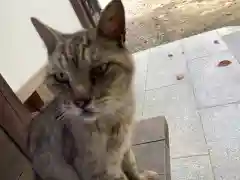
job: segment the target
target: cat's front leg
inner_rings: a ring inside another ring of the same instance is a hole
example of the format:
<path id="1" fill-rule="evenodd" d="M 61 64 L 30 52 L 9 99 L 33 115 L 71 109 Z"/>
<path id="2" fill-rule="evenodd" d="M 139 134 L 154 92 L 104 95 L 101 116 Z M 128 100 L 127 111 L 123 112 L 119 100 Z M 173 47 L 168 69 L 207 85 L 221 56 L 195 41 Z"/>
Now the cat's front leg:
<path id="1" fill-rule="evenodd" d="M 135 158 L 135 156 L 131 149 L 130 149 L 125 153 L 122 164 L 122 168 L 124 172 L 128 178 L 130 180 L 140 180 L 140 176 L 137 165 Z"/>
<path id="2" fill-rule="evenodd" d="M 136 161 L 135 156 L 132 150 L 130 149 L 125 153 L 124 158 L 122 163 L 122 167 L 125 174 L 129 180 L 160 180 L 160 177 L 156 172 L 152 171 L 144 171 L 140 173 L 139 172 Z"/>

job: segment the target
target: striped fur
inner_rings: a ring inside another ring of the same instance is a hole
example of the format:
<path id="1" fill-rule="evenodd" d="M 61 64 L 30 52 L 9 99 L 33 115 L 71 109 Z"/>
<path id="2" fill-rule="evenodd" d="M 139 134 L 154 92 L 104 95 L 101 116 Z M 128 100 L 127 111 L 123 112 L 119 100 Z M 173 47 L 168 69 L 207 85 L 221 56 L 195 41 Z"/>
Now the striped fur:
<path id="1" fill-rule="evenodd" d="M 82 108 L 74 105 L 70 109 L 75 109 L 74 111 L 67 108 L 65 116 L 69 119 L 75 141 L 78 152 L 73 163 L 81 179 L 86 180 L 97 179 L 101 180 L 122 179 L 132 179 L 134 180 L 145 179 L 146 176 L 141 176 L 138 172 L 134 156 L 131 150 L 131 140 L 133 125 L 133 116 L 135 108 L 132 82 L 134 71 L 134 67 L 131 55 L 128 52 L 124 45 L 125 37 L 125 17 L 123 5 L 120 0 L 113 0 L 103 11 L 97 28 L 69 34 L 62 34 L 32 17 L 32 21 L 39 34 L 45 43 L 47 48 L 49 59 L 47 74 L 44 82 L 54 94 L 62 93 L 68 100 L 74 102 L 77 100 L 81 101 L 88 100 L 88 103 L 85 108 L 89 111 L 87 115 L 82 111 L 78 110 Z M 78 115 L 71 113 L 79 111 Z"/>

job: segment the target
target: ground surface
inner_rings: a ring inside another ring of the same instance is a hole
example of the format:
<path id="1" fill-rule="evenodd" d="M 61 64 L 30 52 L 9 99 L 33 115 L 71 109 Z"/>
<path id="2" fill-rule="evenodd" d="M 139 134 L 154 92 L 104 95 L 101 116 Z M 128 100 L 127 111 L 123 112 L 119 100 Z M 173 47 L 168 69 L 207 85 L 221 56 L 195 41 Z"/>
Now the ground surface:
<path id="1" fill-rule="evenodd" d="M 163 43 L 169 42 L 196 34 L 221 27 L 233 25 L 240 25 L 240 0 L 130 0 L 122 0 L 125 6 L 127 17 L 127 41 L 128 47 L 131 52 L 135 52 L 162 44 Z"/>
<path id="2" fill-rule="evenodd" d="M 142 51 L 134 54 L 136 71 L 135 78 L 136 110 L 136 119 L 138 120 L 158 116 L 165 116 L 169 125 L 171 164 L 171 172 L 172 180 L 240 180 L 240 174 L 239 170 L 240 164 L 240 120 L 240 54 L 239 50 L 240 38 L 240 26 L 235 28 L 224 28 L 204 33 L 171 43 Z M 223 65 L 225 61 L 230 61 L 227 64 Z"/>

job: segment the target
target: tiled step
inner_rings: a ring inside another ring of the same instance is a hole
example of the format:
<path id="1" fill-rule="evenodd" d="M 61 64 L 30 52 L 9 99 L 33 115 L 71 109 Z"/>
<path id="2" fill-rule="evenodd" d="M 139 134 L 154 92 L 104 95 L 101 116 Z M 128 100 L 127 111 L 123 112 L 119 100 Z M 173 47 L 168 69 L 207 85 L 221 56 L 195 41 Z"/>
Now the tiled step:
<path id="1" fill-rule="evenodd" d="M 144 120 L 138 122 L 135 132 L 133 141 L 134 147 L 133 145 L 133 150 L 135 154 L 138 165 L 140 170 L 151 170 L 156 172 L 162 176 L 162 179 L 166 180 L 170 180 L 170 158 L 169 143 L 168 130 L 168 126 L 164 117 L 159 116 L 159 117 L 152 118 Z"/>

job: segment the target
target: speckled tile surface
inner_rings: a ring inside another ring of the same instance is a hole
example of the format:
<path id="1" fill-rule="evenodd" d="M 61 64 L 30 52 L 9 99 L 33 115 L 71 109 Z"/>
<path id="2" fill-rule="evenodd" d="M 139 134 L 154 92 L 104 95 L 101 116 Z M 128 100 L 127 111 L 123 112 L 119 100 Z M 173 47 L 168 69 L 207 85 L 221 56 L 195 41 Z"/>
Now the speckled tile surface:
<path id="1" fill-rule="evenodd" d="M 240 104 L 228 104 L 230 105 L 219 106 L 199 111 L 203 125 L 204 130 L 206 137 L 207 142 L 211 143 L 212 142 L 224 141 L 239 140 L 240 138 Z"/>
<path id="2" fill-rule="evenodd" d="M 139 52 L 134 54 L 133 57 L 135 59 L 134 63 L 136 68 L 135 67 L 134 85 L 134 89 L 136 98 L 136 111 L 135 115 L 136 119 L 140 119 L 142 117 L 142 113 L 144 101 L 144 97 L 146 84 L 147 70 L 148 57 L 149 55 L 150 50 L 144 50 L 146 51 Z"/>
<path id="3" fill-rule="evenodd" d="M 149 91 L 146 91 L 143 115 L 146 118 L 160 115 L 165 116 L 168 122 L 170 135 L 170 147 L 171 157 L 179 157 L 193 155 L 204 154 L 208 153 L 200 120 L 199 116 L 196 110 L 194 96 L 191 87 L 188 83 L 183 82 L 179 84 Z"/>
<path id="4" fill-rule="evenodd" d="M 208 107 L 230 103 L 240 101 L 240 65 L 233 55 L 228 51 L 222 51 L 213 55 L 197 59 L 190 62 L 188 66 L 190 71 L 191 76 L 198 105 L 201 108 Z M 230 65 L 226 67 L 218 67 L 219 62 L 224 61 L 222 60 L 227 60 L 232 61 Z"/>
<path id="5" fill-rule="evenodd" d="M 226 179 L 240 179 L 239 166 L 240 168 L 240 122 L 239 124 L 240 116 L 240 104 L 229 104 L 231 105 L 220 106 L 208 109 L 202 110 L 200 112 L 206 137 L 207 143 L 208 143 L 212 160 L 213 169 L 215 173 L 217 180 Z"/>
<path id="6" fill-rule="evenodd" d="M 186 38 L 182 40 L 182 44 L 186 59 L 191 61 L 197 58 L 208 56 L 228 49 L 225 43 L 222 39 L 221 37 L 216 30 L 212 30 L 214 31 L 211 31 L 193 36 L 190 38 Z"/>
<path id="7" fill-rule="evenodd" d="M 184 75 L 185 75 L 187 70 L 187 66 L 185 57 L 183 53 L 183 49 L 181 44 L 180 42 L 182 41 L 176 41 L 176 42 L 157 47 L 150 49 L 151 53 L 150 52 L 149 57 L 148 66 L 146 88 L 148 90 L 159 88 L 165 86 L 167 86 L 178 83 L 177 76 Z"/>
<path id="8" fill-rule="evenodd" d="M 240 35 L 240 28 L 239 31 L 233 32 L 235 33 L 226 34 L 223 38 L 223 39 L 226 43 L 227 44 L 229 49 L 233 54 L 235 57 L 235 59 L 236 57 L 239 63 L 240 61 L 240 53 L 239 49 Z"/>
<path id="9" fill-rule="evenodd" d="M 171 163 L 172 175 L 171 173 L 172 180 L 214 180 L 214 179 L 210 162 L 209 156 L 195 156 L 193 157 L 181 158 L 172 160 Z"/>
<path id="10" fill-rule="evenodd" d="M 234 140 L 230 139 L 232 140 L 224 141 L 225 140 L 214 142 L 208 143 L 210 148 L 210 154 L 212 165 L 213 170 L 215 177 L 216 180 L 239 180 L 240 178 L 239 168 L 240 166 L 240 144 L 239 140 Z"/>
<path id="11" fill-rule="evenodd" d="M 240 174 L 239 170 L 240 164 L 240 145 L 239 141 L 240 137 L 240 101 L 240 66 L 238 56 L 233 56 L 238 53 L 238 43 L 230 40 L 235 38 L 239 28 L 230 27 L 219 29 L 161 46 L 150 49 L 141 54 L 139 53 L 135 54 L 136 74 L 135 76 L 137 97 L 136 96 L 138 111 L 139 116 L 135 116 L 138 120 L 161 115 L 166 117 L 169 126 L 172 175 L 172 180 L 214 180 L 240 180 Z M 219 62 L 229 59 L 230 63 L 224 66 L 219 66 Z M 181 74 L 183 78 L 177 79 L 177 74 Z M 235 33 L 233 37 L 229 38 L 233 33 Z"/>

